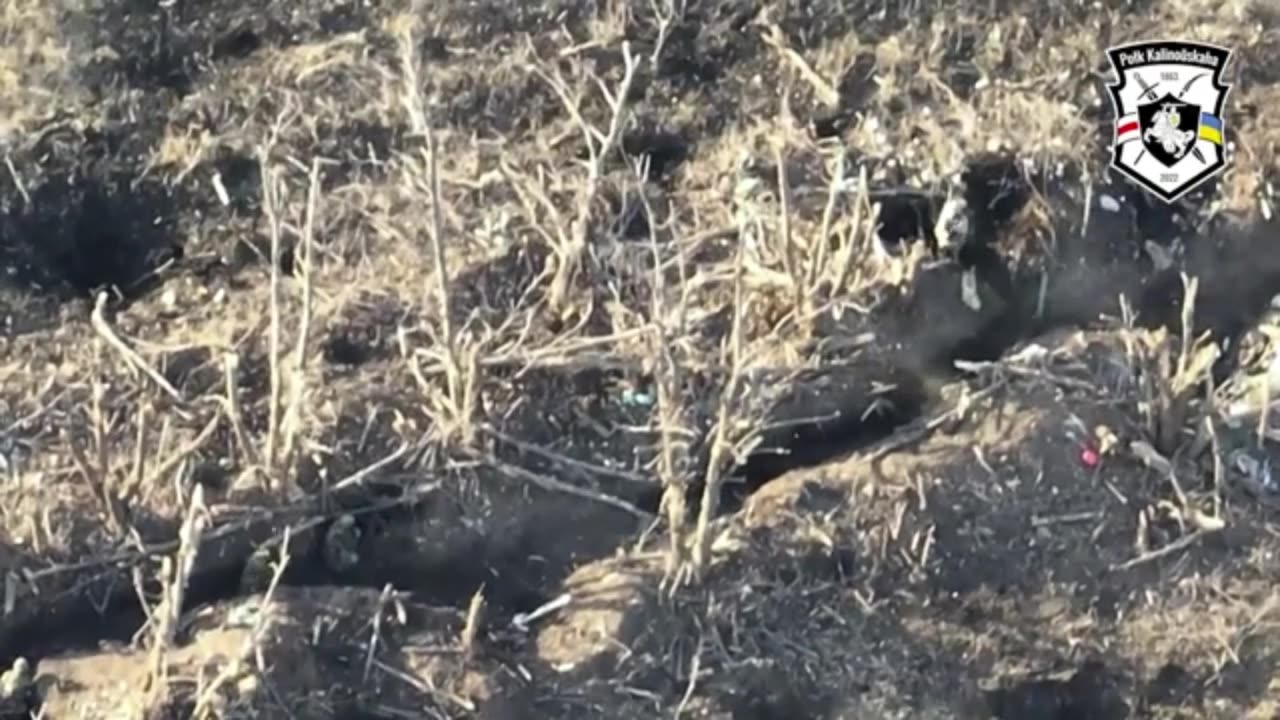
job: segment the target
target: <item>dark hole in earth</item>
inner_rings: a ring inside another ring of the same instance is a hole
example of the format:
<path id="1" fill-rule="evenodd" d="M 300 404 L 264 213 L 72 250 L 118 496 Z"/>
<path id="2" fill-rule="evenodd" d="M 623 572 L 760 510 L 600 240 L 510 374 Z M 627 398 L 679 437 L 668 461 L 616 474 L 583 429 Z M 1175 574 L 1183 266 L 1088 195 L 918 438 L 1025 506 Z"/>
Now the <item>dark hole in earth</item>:
<path id="1" fill-rule="evenodd" d="M 254 212 L 260 204 L 261 186 L 261 169 L 258 160 L 246 154 L 236 152 L 220 147 L 214 159 L 211 163 L 230 199 L 233 210 L 240 213 Z"/>
<path id="2" fill-rule="evenodd" d="M 360 365 L 372 358 L 373 352 L 368 345 L 359 341 L 347 333 L 336 333 L 326 339 L 322 346 L 322 354 L 326 361 L 331 364 L 353 366 Z"/>
<path id="3" fill-rule="evenodd" d="M 647 158 L 648 165 L 646 179 L 652 181 L 666 176 L 688 157 L 689 150 L 688 143 L 679 135 L 673 132 L 653 130 L 655 131 L 636 131 L 625 134 L 622 139 L 622 150 L 628 155 L 638 159 Z"/>
<path id="4" fill-rule="evenodd" d="M 1201 693 L 1201 682 L 1183 666 L 1176 663 L 1165 663 L 1148 684 L 1144 696 L 1144 702 L 1150 705 L 1164 705 L 1175 706 L 1191 702 L 1199 702 Z"/>
<path id="5" fill-rule="evenodd" d="M 262 39 L 254 29 L 248 26 L 242 26 L 218 39 L 214 44 L 212 50 L 212 59 L 221 60 L 229 58 L 237 59 L 246 57 L 262 47 Z"/>
<path id="6" fill-rule="evenodd" d="M 819 111 L 812 119 L 810 124 L 812 132 L 817 139 L 824 139 L 839 136 L 849 129 L 854 118 L 854 113 L 847 111 L 836 109 Z"/>
<path id="7" fill-rule="evenodd" d="M 463 605 L 479 587 L 484 586 L 486 601 L 497 615 L 531 611 L 550 599 L 540 589 L 527 560 L 528 548 L 518 543 L 490 547 L 485 541 L 477 543 L 473 552 L 461 552 L 436 565 L 402 564 L 399 558 L 362 558 L 362 564 L 352 571 L 336 571 L 327 563 L 322 542 L 309 540 L 291 552 L 290 562 L 281 578 L 281 585 L 296 587 L 336 586 L 382 588 L 388 583 L 430 604 Z M 16 657 L 25 657 L 37 664 L 39 658 L 80 651 L 97 651 L 102 643 L 130 644 L 147 620 L 133 588 L 105 588 L 105 600 L 97 607 L 85 598 L 70 609 L 65 605 L 44 607 L 26 624 L 7 627 L 0 637 L 0 663 L 8 667 Z M 191 575 L 184 598 L 184 614 L 205 605 L 230 600 L 264 588 L 246 586 L 246 572 L 252 560 L 241 555 L 200 568 Z M 357 523 L 366 537 L 375 532 L 382 512 L 382 522 L 395 523 L 414 511 L 396 507 L 385 499 L 382 506 L 391 509 L 372 512 L 366 497 L 363 507 L 349 508 L 357 514 Z M 146 580 L 143 589 L 154 594 L 160 592 L 155 580 Z M 331 520 L 318 528 L 315 538 L 323 538 Z"/>
<path id="8" fill-rule="evenodd" d="M 132 57 L 126 62 L 124 70 L 126 77 L 140 87 L 149 89 L 153 88 L 170 90 L 180 96 L 186 96 L 191 92 L 195 79 L 190 58 L 168 49 L 162 49 L 158 54 Z"/>
<path id="9" fill-rule="evenodd" d="M 424 36 L 419 43 L 419 52 L 422 57 L 428 60 L 437 61 L 444 61 L 448 59 L 450 55 L 446 40 L 445 38 L 437 36 Z"/>
<path id="10" fill-rule="evenodd" d="M 812 466 L 888 437 L 899 427 L 917 418 L 923 410 L 926 397 L 922 381 L 913 374 L 886 368 L 859 367 L 824 371 L 804 380 L 774 409 L 775 422 L 791 423 L 765 432 L 759 447 L 739 469 L 743 484 L 727 484 L 726 506 L 735 508 L 746 496 L 790 469 Z M 891 389 L 880 392 L 872 381 L 885 383 Z"/>
<path id="11" fill-rule="evenodd" d="M 657 72 L 658 77 L 678 79 L 681 85 L 693 88 L 718 81 L 725 70 L 715 53 L 707 53 L 706 41 L 700 23 L 678 23 L 671 31 L 666 40 L 664 51 L 660 57 Z"/>
<path id="12" fill-rule="evenodd" d="M 874 52 L 865 51 L 858 54 L 853 62 L 840 77 L 838 87 L 841 106 L 846 109 L 853 109 L 865 107 L 867 101 L 875 92 L 878 86 L 873 80 L 876 64 L 876 58 Z"/>
<path id="13" fill-rule="evenodd" d="M 1092 720 L 1126 720 L 1130 715 L 1130 708 L 1121 695 L 1122 681 L 1103 662 L 1087 661 L 1067 680 L 1039 679 L 1022 681 L 1008 688 L 991 692 L 987 695 L 992 713 L 1000 720 L 1079 720 L 1085 718 Z"/>
<path id="14" fill-rule="evenodd" d="M 944 198 L 943 194 L 908 188 L 871 189 L 868 194 L 870 202 L 880 204 L 880 238 L 887 247 L 896 248 L 909 241 L 922 240 L 933 246 L 933 227 L 935 215 Z"/>
<path id="15" fill-rule="evenodd" d="M 636 191 L 626 190 L 621 197 L 610 199 L 611 212 L 613 217 L 611 228 L 612 232 L 626 240 L 648 240 L 652 226 L 649 216 L 649 211 L 643 200 Z"/>
<path id="16" fill-rule="evenodd" d="M 1010 220 L 1030 199 L 1031 187 L 1014 157 L 1002 154 L 987 154 L 975 158 L 968 164 L 963 177 L 965 199 L 972 210 L 975 222 L 974 235 L 981 242 L 998 227 Z"/>
<path id="17" fill-rule="evenodd" d="M 145 183 L 131 189 L 123 182 L 118 185 L 89 178 L 71 182 L 60 180 L 47 182 L 33 192 L 31 207 L 20 206 L 0 221 L 0 235 L 7 236 L 29 272 L 17 276 L 51 290 L 54 294 L 82 296 L 100 289 L 114 289 L 126 298 L 136 298 L 151 289 L 158 280 L 153 271 L 169 262 L 182 259 L 182 247 L 172 238 L 172 198 L 161 188 Z"/>

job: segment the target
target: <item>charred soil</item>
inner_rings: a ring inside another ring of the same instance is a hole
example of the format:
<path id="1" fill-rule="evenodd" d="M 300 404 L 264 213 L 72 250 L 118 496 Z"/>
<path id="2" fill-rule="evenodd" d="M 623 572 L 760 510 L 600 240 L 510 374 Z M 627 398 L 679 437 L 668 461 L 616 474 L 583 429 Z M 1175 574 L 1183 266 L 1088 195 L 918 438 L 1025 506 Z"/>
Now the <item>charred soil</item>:
<path id="1" fill-rule="evenodd" d="M 1272 204 L 1280 137 L 1274 20 L 1260 3 L 1240 3 L 1239 18 L 1208 22 L 1198 2 L 758 2 L 295 2 L 262 8 L 236 1 L 20 0 L 0 13 L 0 110 L 0 561 L 6 597 L 0 627 L 0 715 L 128 717 L 823 718 L 1272 718 L 1280 711 L 1280 535 L 1269 388 L 1280 290 Z M 1104 51 L 1153 27 L 1233 48 L 1230 166 L 1177 205 L 1165 205 L 1107 171 L 1111 126 Z M 673 499 L 690 528 L 717 487 L 704 565 L 668 573 Z"/>

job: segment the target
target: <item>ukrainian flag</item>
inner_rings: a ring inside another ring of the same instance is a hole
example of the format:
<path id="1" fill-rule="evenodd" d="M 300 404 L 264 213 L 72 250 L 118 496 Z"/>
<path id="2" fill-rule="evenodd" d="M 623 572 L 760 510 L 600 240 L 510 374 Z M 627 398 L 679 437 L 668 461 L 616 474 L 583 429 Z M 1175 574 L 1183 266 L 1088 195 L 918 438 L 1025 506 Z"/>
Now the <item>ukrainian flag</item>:
<path id="1" fill-rule="evenodd" d="M 1216 144 L 1222 145 L 1222 130 L 1223 128 L 1221 119 L 1211 114 L 1202 112 L 1200 116 L 1199 133 L 1200 138 Z"/>

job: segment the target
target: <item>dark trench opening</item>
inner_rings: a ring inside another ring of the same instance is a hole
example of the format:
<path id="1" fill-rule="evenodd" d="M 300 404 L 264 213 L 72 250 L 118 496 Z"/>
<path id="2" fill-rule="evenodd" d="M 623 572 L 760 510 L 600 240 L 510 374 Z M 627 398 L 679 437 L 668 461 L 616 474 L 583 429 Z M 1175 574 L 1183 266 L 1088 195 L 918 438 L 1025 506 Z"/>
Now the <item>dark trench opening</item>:
<path id="1" fill-rule="evenodd" d="M 723 504 L 727 511 L 739 507 L 749 495 L 790 470 L 814 466 L 877 444 L 923 416 L 933 403 L 936 380 L 958 378 L 955 361 L 996 361 L 1018 343 L 1045 329 L 1030 313 L 1036 285 L 1019 279 L 1012 264 L 993 245 L 998 230 L 1019 212 L 1030 197 L 1030 187 L 1013 157 L 992 154 L 975 157 L 962 176 L 964 197 L 972 213 L 973 231 L 953 255 L 957 271 L 970 269 L 1006 303 L 1003 310 L 968 334 L 923 358 L 911 358 L 914 348 L 908 348 L 892 363 L 828 371 L 814 388 L 800 388 L 776 409 L 774 415 L 799 421 L 784 429 L 767 432 L 760 448 L 735 470 L 736 482 L 727 484 Z M 881 238 L 890 247 L 913 241 L 925 241 L 935 254 L 940 250 L 933 226 L 946 196 L 940 193 L 909 189 L 873 191 L 873 201 L 881 204 Z M 920 347 L 937 347 L 927 328 L 921 328 Z M 926 295 L 924 302 L 956 302 L 950 295 Z M 937 335 L 946 336 L 948 330 L 939 328 Z"/>
<path id="2" fill-rule="evenodd" d="M 160 282 L 158 270 L 183 258 L 183 245 L 174 238 L 173 200 L 164 189 L 143 184 L 131 189 L 124 183 L 113 183 L 92 178 L 49 181 L 32 192 L 30 205 L 22 203 L 0 218 L 0 243 L 17 271 L 10 282 L 66 299 L 88 296 L 102 289 L 127 300 L 143 296 Z"/>
<path id="3" fill-rule="evenodd" d="M 458 553 L 434 566 L 396 564 L 393 559 L 365 558 L 356 566 L 338 569 L 327 557 L 323 539 L 334 521 L 327 521 L 317 528 L 313 539 L 292 548 L 279 587 L 342 587 L 380 590 L 389 583 L 414 601 L 437 607 L 463 607 L 479 587 L 484 587 L 487 612 L 493 617 L 505 617 L 535 609 L 550 599 L 518 543 L 494 549 L 480 542 L 473 553 Z M 130 645 L 148 630 L 146 614 L 133 587 L 120 577 L 107 584 L 97 605 L 85 595 L 72 604 L 44 604 L 28 622 L 7 627 L 0 639 L 0 666 L 8 668 L 17 657 L 27 658 L 37 670 L 39 658 L 101 650 L 103 644 Z M 280 559 L 278 546 L 258 557 L 232 552 L 225 560 L 198 565 L 185 587 L 182 615 L 204 607 L 265 591 L 274 563 Z M 405 509 L 386 499 L 371 505 L 349 507 L 363 536 L 376 532 L 380 523 L 394 523 L 420 512 L 422 508 Z M 162 591 L 154 572 L 147 572 L 142 587 L 153 606 Z M 186 642 L 180 632 L 177 642 Z"/>

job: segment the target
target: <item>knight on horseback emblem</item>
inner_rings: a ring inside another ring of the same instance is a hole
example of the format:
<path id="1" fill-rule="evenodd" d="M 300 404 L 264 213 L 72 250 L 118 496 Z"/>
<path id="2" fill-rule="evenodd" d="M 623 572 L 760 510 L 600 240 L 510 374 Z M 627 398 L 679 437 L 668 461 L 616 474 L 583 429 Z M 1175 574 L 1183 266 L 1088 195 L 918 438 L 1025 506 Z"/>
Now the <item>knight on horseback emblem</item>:
<path id="1" fill-rule="evenodd" d="M 1222 83 L 1222 74 L 1231 54 L 1229 50 L 1205 44 L 1181 42 L 1149 42 L 1113 48 L 1107 52 L 1119 81 L 1109 87 L 1117 117 L 1111 166 L 1167 202 L 1173 203 L 1225 168 L 1223 111 L 1229 87 Z"/>

